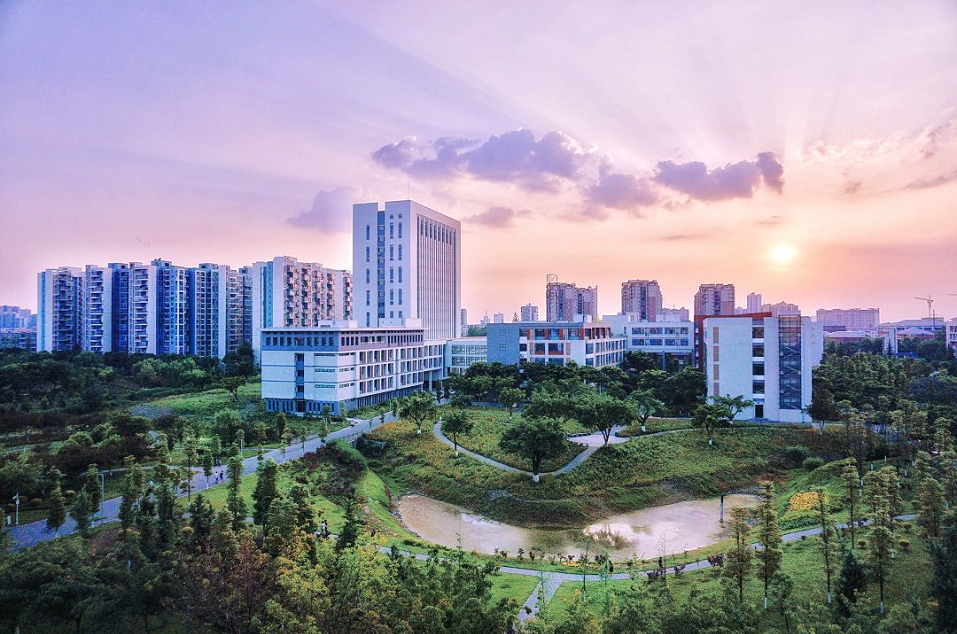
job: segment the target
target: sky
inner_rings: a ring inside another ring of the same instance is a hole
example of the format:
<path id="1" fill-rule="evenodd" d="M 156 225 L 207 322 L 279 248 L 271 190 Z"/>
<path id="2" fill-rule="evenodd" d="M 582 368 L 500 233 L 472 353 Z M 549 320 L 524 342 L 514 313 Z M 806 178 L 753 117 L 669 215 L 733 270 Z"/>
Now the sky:
<path id="1" fill-rule="evenodd" d="M 737 2 L 670 1 L 574 2 L 135 2 L 2 0 L 0 9 L 0 303 L 36 307 L 36 272 L 47 267 L 165 258 L 186 266 L 206 261 L 240 265 L 285 254 L 343 269 L 351 265 L 351 204 L 411 198 L 462 221 L 463 303 L 475 323 L 484 311 L 511 314 L 528 301 L 543 307 L 546 275 L 598 288 L 601 313 L 618 313 L 622 280 L 658 279 L 667 307 L 691 306 L 698 283 L 735 283 L 740 306 L 752 290 L 769 302 L 797 302 L 807 315 L 822 307 L 879 306 L 884 320 L 925 316 L 928 293 L 939 316 L 957 317 L 957 213 L 957 5 L 953 1 Z"/>

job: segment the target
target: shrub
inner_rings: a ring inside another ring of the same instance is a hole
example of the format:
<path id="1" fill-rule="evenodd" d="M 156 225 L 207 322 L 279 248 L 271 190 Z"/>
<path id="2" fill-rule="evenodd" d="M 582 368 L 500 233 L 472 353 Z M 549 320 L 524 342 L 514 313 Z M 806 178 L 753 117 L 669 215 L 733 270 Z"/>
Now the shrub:
<path id="1" fill-rule="evenodd" d="M 898 542 L 902 550 L 907 551 L 910 549 L 911 543 L 908 539 L 900 538 Z"/>
<path id="2" fill-rule="evenodd" d="M 809 457 L 803 460 L 803 468 L 808 471 L 812 471 L 824 465 L 823 459 L 816 457 Z"/>
<path id="3" fill-rule="evenodd" d="M 795 465 L 799 465 L 810 456 L 810 451 L 805 445 L 792 445 L 785 447 L 784 452 L 785 457 Z"/>

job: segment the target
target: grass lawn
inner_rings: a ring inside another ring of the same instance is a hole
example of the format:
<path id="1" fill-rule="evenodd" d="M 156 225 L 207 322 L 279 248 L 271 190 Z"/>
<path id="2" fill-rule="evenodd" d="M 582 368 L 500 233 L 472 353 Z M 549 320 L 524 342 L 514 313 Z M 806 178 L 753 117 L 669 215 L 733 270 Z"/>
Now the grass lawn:
<path id="1" fill-rule="evenodd" d="M 928 554 L 924 543 L 916 535 L 916 527 L 907 533 L 900 528 L 896 531 L 898 538 L 906 538 L 912 545 L 906 550 L 899 547 L 885 591 L 887 606 L 904 601 L 913 596 L 925 596 L 931 573 Z M 825 576 L 817 537 L 784 544 L 782 570 L 792 577 L 794 584 L 793 599 L 796 604 L 824 603 L 826 599 Z M 671 595 L 680 603 L 686 600 L 693 587 L 706 596 L 717 596 L 720 591 L 720 579 L 711 569 L 686 573 L 679 578 L 671 574 L 666 578 Z M 647 581 L 642 579 L 636 582 L 628 581 L 591 582 L 587 583 L 586 604 L 593 614 L 598 615 L 604 610 L 606 593 L 627 594 L 634 583 L 646 585 Z M 566 583 L 561 585 L 549 605 L 550 610 L 565 610 L 582 588 L 580 583 Z M 760 606 L 763 600 L 763 584 L 757 576 L 755 567 L 745 586 L 745 600 Z M 863 600 L 876 609 L 878 594 L 877 584 L 871 583 Z M 765 625 L 781 626 L 778 614 L 772 610 L 768 610 Z M 861 557 L 866 557 L 864 551 L 858 550 Z"/>
<path id="2" fill-rule="evenodd" d="M 378 428 L 369 437 L 388 443 L 384 456 L 370 461 L 375 471 L 398 493 L 416 492 L 472 509 L 494 519 L 516 524 L 550 526 L 579 526 L 597 518 L 644 507 L 752 488 L 763 478 L 784 475 L 787 465 L 782 453 L 787 445 L 805 444 L 816 454 L 832 459 L 829 439 L 804 428 L 737 427 L 716 432 L 714 447 L 708 445 L 703 433 L 693 430 L 636 439 L 630 442 L 602 448 L 581 466 L 566 474 L 544 477 L 537 486 L 526 476 L 504 472 L 465 456 L 453 457 L 453 450 L 426 433 L 416 435 L 411 424 L 401 421 Z"/>
<path id="3" fill-rule="evenodd" d="M 646 433 L 653 433 L 681 429 L 692 429 L 692 423 L 690 419 L 684 418 L 668 418 L 650 417 L 646 425 Z M 636 423 L 621 430 L 618 435 L 622 437 L 630 437 L 643 435 L 640 423 Z"/>
<path id="4" fill-rule="evenodd" d="M 502 450 L 499 445 L 500 438 L 508 428 L 521 422 L 521 414 L 515 414 L 510 421 L 505 409 L 477 408 L 470 408 L 466 410 L 473 427 L 470 433 L 459 435 L 458 440 L 460 446 L 502 463 L 524 470 L 530 470 L 530 464 L 526 459 Z M 543 462 L 541 472 L 553 471 L 563 466 L 584 450 L 584 445 L 570 443 L 567 451 L 559 457 Z M 576 421 L 567 421 L 565 425 L 567 433 L 580 433 L 584 431 Z"/>
<path id="5" fill-rule="evenodd" d="M 493 602 L 505 598 L 513 600 L 520 606 L 526 601 L 536 586 L 539 580 L 537 576 L 523 576 L 511 574 L 497 573 L 491 577 L 492 586 L 491 591 Z"/>
<path id="6" fill-rule="evenodd" d="M 238 399 L 234 399 L 230 393 L 220 388 L 198 392 L 168 396 L 132 406 L 129 410 L 135 415 L 151 419 L 169 415 L 181 416 L 193 424 L 205 426 L 210 424 L 217 413 L 226 410 L 236 411 L 238 413 L 254 410 L 261 401 L 261 387 L 258 379 L 254 379 L 241 386 L 238 392 Z"/>

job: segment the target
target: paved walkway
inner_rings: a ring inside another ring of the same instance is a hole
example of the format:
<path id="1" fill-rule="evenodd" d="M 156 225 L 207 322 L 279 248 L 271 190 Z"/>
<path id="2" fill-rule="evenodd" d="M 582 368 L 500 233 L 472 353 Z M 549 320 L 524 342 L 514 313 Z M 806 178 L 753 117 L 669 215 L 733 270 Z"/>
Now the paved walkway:
<path id="1" fill-rule="evenodd" d="M 47 529 L 45 520 L 10 527 L 6 529 L 10 535 L 15 549 L 29 547 L 61 536 L 75 533 L 77 529 L 74 520 L 68 516 L 64 525 L 56 532 Z M 322 438 L 312 436 L 303 441 L 292 443 L 284 450 L 280 448 L 264 451 L 263 460 L 271 458 L 279 464 L 295 460 L 323 446 Z M 379 417 L 364 421 L 357 419 L 350 419 L 358 422 L 329 434 L 328 441 L 343 439 L 352 443 L 358 436 L 379 426 Z M 103 501 L 94 525 L 114 522 L 119 520 L 119 509 L 122 498 L 118 497 Z M 198 493 L 217 485 L 216 479 L 220 474 L 225 481 L 227 466 L 215 467 L 209 485 L 201 470 L 194 475 L 192 481 L 192 493 Z M 243 476 L 255 473 L 260 461 L 256 455 L 243 460 Z M 389 412 L 384 419 L 387 423 L 394 419 Z M 185 497 L 186 493 L 181 493 L 178 497 Z"/>

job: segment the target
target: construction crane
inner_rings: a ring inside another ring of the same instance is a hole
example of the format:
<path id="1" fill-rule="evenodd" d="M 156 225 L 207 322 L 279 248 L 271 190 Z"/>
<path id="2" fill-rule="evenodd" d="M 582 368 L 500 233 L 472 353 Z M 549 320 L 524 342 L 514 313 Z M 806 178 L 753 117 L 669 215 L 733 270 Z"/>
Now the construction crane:
<path id="1" fill-rule="evenodd" d="M 914 298 L 923 301 L 927 303 L 928 311 L 928 317 L 933 319 L 933 306 L 934 300 L 930 294 L 926 298 L 922 297 L 916 297 Z"/>

